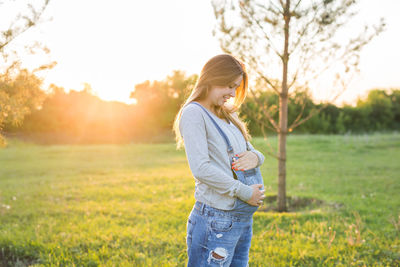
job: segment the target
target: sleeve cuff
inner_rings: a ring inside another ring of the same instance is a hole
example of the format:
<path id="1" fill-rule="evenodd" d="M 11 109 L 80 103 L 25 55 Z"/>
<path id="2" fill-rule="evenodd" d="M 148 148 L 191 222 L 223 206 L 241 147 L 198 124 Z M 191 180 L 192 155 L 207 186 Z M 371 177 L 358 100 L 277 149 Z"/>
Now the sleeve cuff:
<path id="1" fill-rule="evenodd" d="M 262 153 L 256 150 L 251 151 L 254 152 L 257 156 L 258 158 L 258 162 L 256 167 L 258 167 L 262 165 L 264 160 L 264 156 L 261 154 Z"/>
<path id="2" fill-rule="evenodd" d="M 251 197 L 253 193 L 253 188 L 250 186 L 246 185 L 239 181 L 238 180 L 239 185 L 238 186 L 237 194 L 236 194 L 238 198 L 239 198 L 244 201 L 248 201 Z"/>
<path id="3" fill-rule="evenodd" d="M 247 141 L 247 145 L 248 149 L 246 150 L 253 152 L 257 155 L 258 159 L 258 163 L 256 167 L 258 167 L 262 165 L 265 159 L 265 156 L 259 151 L 255 149 L 249 141 Z"/>

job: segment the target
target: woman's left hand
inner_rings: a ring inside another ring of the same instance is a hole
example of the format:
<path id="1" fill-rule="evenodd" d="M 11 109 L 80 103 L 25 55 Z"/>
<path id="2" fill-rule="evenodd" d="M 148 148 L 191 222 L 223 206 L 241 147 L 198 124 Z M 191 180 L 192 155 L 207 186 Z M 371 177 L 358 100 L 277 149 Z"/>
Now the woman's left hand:
<path id="1" fill-rule="evenodd" d="M 237 159 L 233 158 L 232 168 L 235 170 L 240 170 L 242 171 L 251 169 L 256 167 L 258 163 L 258 157 L 254 152 L 250 151 L 245 151 L 245 152 L 238 154 L 234 155 L 240 158 Z"/>

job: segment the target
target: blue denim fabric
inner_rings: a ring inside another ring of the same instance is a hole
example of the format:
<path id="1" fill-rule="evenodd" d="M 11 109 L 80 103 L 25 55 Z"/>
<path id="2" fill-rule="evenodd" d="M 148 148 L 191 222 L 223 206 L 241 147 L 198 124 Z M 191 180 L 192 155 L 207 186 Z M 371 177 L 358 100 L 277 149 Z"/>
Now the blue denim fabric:
<path id="1" fill-rule="evenodd" d="M 250 205 L 236 197 L 234 209 L 225 211 L 218 209 L 197 201 L 194 206 L 189 216 L 187 223 L 187 240 L 188 266 L 198 267 L 203 266 L 232 266 L 243 267 L 248 266 L 250 245 L 251 246 L 253 214 L 259 207 Z M 259 168 L 255 168 L 244 171 L 234 171 L 238 179 L 242 182 L 249 185 L 254 184 L 263 184 L 263 180 Z M 224 258 L 222 260 L 212 256 L 214 252 Z"/>
<path id="2" fill-rule="evenodd" d="M 230 211 L 225 211 L 217 209 L 200 202 L 196 202 L 189 216 L 187 223 L 187 238 L 188 266 L 194 267 L 209 266 L 232 266 L 243 267 L 248 266 L 249 256 L 249 252 L 252 234 L 252 215 L 242 215 L 236 214 Z M 222 259 L 218 259 L 215 254 L 222 256 Z"/>
<path id="3" fill-rule="evenodd" d="M 248 169 L 250 170 L 241 171 L 237 171 L 233 170 L 234 174 L 235 173 L 238 180 L 247 185 L 260 184 L 264 185 L 263 184 L 263 179 L 259 168 Z M 258 206 L 252 206 L 238 198 L 236 198 L 234 207 L 232 211 L 233 212 L 237 214 L 242 214 L 244 215 L 249 214 L 253 214 L 258 208 Z M 264 190 L 264 186 L 260 189 L 260 190 Z"/>

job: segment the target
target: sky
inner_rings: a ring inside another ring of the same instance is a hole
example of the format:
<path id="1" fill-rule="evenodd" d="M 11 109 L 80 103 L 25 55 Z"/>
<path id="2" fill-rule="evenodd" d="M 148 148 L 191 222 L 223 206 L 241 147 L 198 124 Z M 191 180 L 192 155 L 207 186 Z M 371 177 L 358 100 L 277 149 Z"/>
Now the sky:
<path id="1" fill-rule="evenodd" d="M 85 82 L 91 85 L 94 93 L 104 100 L 114 100 L 130 103 L 134 101 L 128 97 L 136 84 L 149 80 L 162 80 L 174 70 L 183 70 L 189 75 L 200 72 L 202 67 L 209 58 L 222 52 L 218 41 L 212 35 L 215 19 L 210 1 L 201 0 L 155 0 L 139 1 L 71 0 L 67 1 L 52 0 L 44 14 L 44 21 L 36 28 L 29 31 L 12 44 L 16 46 L 30 40 L 39 40 L 51 50 L 47 56 L 27 56 L 22 60 L 28 68 L 37 65 L 41 61 L 57 61 L 56 67 L 42 73 L 46 86 L 53 83 L 66 89 L 82 90 Z M 360 74 L 355 77 L 344 94 L 336 102 L 337 106 L 344 103 L 352 104 L 357 97 L 365 95 L 368 90 L 375 88 L 400 88 L 400 75 L 397 65 L 400 60 L 400 39 L 398 34 L 400 27 L 400 18 L 397 13 L 400 8 L 400 0 L 367 1 L 363 0 L 360 5 L 360 21 L 374 23 L 384 16 L 387 26 L 386 30 L 365 47 L 361 55 Z M 320 91 L 319 98 L 324 98 Z"/>

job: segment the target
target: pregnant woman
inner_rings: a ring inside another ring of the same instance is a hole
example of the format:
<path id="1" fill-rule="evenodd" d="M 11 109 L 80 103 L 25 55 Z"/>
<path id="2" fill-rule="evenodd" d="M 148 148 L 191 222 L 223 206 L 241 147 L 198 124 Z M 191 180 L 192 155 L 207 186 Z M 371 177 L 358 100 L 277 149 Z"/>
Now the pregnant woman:
<path id="1" fill-rule="evenodd" d="M 250 137 L 246 126 L 239 118 L 236 112 L 245 99 L 248 85 L 248 79 L 244 64 L 229 54 L 222 54 L 211 58 L 204 66 L 194 88 L 177 115 L 174 124 L 178 149 L 184 145 L 190 169 L 195 179 L 195 197 L 196 201 L 187 221 L 187 238 L 188 266 L 248 266 L 249 254 L 252 232 L 253 214 L 261 204 L 265 197 L 262 178 L 259 167 L 264 161 L 264 155 L 253 147 L 249 141 Z M 232 103 L 226 103 L 230 98 L 234 98 Z"/>

